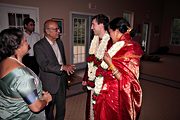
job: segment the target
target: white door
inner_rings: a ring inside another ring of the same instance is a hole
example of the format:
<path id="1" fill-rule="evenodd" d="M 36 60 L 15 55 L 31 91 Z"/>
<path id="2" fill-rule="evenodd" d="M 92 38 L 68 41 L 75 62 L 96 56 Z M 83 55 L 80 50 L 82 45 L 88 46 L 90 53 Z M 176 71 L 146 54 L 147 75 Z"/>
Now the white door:
<path id="1" fill-rule="evenodd" d="M 0 22 L 0 31 L 7 28 L 12 27 L 22 28 L 23 30 L 23 21 L 25 17 L 30 17 L 35 20 L 35 25 L 36 23 L 35 28 L 36 26 L 35 31 L 39 33 L 39 9 L 34 7 L 20 6 L 13 5 L 7 4 L 1 4 L 0 2 L 0 13 L 1 17 Z"/>
<path id="2" fill-rule="evenodd" d="M 73 64 L 76 64 L 77 69 L 81 69 L 86 67 L 86 58 L 88 54 L 89 44 L 90 46 L 91 34 L 91 28 L 90 30 L 91 24 L 91 19 L 92 15 L 80 13 L 72 13 L 71 16 L 71 31 L 72 29 L 71 34 L 72 36 L 71 41 L 71 45 L 73 49 L 72 48 L 71 54 L 72 52 L 71 56 L 72 56 L 71 60 Z"/>

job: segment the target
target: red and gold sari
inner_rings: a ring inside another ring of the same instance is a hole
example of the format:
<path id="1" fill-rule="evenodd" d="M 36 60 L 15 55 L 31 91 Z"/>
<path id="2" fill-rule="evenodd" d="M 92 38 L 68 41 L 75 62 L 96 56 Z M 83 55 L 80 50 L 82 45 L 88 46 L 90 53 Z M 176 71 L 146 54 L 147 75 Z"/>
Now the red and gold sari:
<path id="1" fill-rule="evenodd" d="M 101 74 L 104 78 L 104 80 L 102 88 L 99 95 L 98 96 L 94 95 L 93 94 L 93 99 L 95 99 L 96 103 L 95 105 L 94 103 L 94 119 L 97 120 L 137 120 L 140 113 L 142 101 L 142 90 L 138 78 L 139 80 L 139 73 L 140 57 L 142 56 L 143 52 L 139 44 L 133 41 L 132 40 L 129 34 L 125 34 L 121 37 L 120 41 L 124 41 L 125 44 L 123 46 L 112 58 L 112 61 L 115 66 L 119 71 L 121 73 L 121 77 L 119 81 L 113 76 L 112 71 L 107 69 L 103 69 L 102 67 L 98 67 L 97 72 L 96 70 L 96 75 Z"/>

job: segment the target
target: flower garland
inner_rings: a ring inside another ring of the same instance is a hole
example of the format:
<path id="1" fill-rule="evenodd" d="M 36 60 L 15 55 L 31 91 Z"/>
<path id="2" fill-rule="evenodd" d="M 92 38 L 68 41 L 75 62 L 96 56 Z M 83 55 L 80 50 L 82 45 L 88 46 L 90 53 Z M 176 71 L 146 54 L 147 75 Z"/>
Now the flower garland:
<path id="1" fill-rule="evenodd" d="M 107 69 L 108 67 L 108 65 L 102 60 L 106 49 L 107 49 L 107 44 L 110 38 L 108 34 L 106 33 L 103 38 L 100 44 L 99 43 L 99 37 L 97 36 L 94 37 L 91 44 L 89 52 L 90 56 L 89 55 L 87 62 L 88 60 L 88 84 L 87 88 L 94 91 L 94 95 L 96 95 L 92 97 L 94 98 L 99 95 L 100 91 L 101 91 L 104 79 L 104 77 L 100 74 L 96 74 L 96 72 L 98 68 L 98 66 L 100 66 L 104 69 Z M 109 54 L 111 58 L 122 48 L 125 43 L 124 41 L 119 41 L 112 45 L 112 47 L 108 50 L 108 54 Z M 93 104 L 95 104 L 95 99 L 93 99 Z M 99 44 L 99 48 L 98 46 Z"/>
<path id="2" fill-rule="evenodd" d="M 111 58 L 122 48 L 125 43 L 124 41 L 120 41 L 118 42 L 117 42 L 114 44 L 113 45 L 108 51 L 108 55 L 109 54 Z M 96 74 L 95 82 L 95 86 L 94 91 L 95 91 L 95 95 L 99 95 L 100 91 L 102 88 L 102 83 L 104 79 L 104 77 L 100 74 Z M 108 64 L 107 66 L 106 62 L 102 61 L 103 62 L 99 65 L 105 70 L 108 69 Z"/>
<path id="3" fill-rule="evenodd" d="M 102 61 L 100 65 L 101 67 L 102 69 L 103 67 L 103 72 L 102 70 L 98 71 L 99 72 L 94 75 L 96 75 L 95 78 L 95 84 L 93 97 L 92 101 L 93 99 L 92 103 L 95 104 L 96 104 L 96 97 L 101 93 L 99 92 L 103 89 L 106 89 L 107 86 L 105 86 L 102 88 L 103 83 L 104 79 L 104 77 L 102 75 L 104 71 L 104 70 L 108 69 L 108 64 L 107 66 L 106 62 Z M 120 41 L 118 42 L 117 42 L 114 44 L 113 45 L 108 51 L 108 55 L 109 54 L 111 58 L 124 46 L 125 42 L 124 41 Z"/>
<path id="4" fill-rule="evenodd" d="M 95 84 L 96 74 L 96 70 L 97 70 L 99 65 L 101 64 L 105 51 L 107 48 L 108 41 L 110 40 L 110 37 L 108 33 L 106 32 L 101 41 L 101 43 L 99 40 L 99 36 L 94 36 L 93 41 L 92 39 L 91 45 L 89 51 L 89 55 L 91 55 L 87 58 L 88 66 L 88 83 L 87 83 L 88 85 L 87 86 L 88 90 L 93 90 L 95 86 L 95 90 L 97 86 Z M 100 80 L 101 81 L 100 83 L 104 82 Z M 100 42 L 100 44 L 98 43 Z"/>
<path id="5" fill-rule="evenodd" d="M 112 46 L 108 51 L 108 55 L 109 54 L 111 58 L 124 46 L 125 42 L 123 41 L 119 41 L 114 44 Z M 101 66 L 103 69 L 107 69 L 108 67 L 108 65 L 103 61 L 102 60 Z"/>

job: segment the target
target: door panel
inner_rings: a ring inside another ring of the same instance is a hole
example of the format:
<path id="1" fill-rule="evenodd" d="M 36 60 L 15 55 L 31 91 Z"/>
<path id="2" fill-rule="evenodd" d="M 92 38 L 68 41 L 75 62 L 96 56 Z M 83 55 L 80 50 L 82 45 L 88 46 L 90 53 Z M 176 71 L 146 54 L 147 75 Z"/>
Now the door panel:
<path id="1" fill-rule="evenodd" d="M 71 52 L 73 57 L 71 59 L 72 63 L 75 64 L 76 64 L 77 69 L 81 69 L 86 67 L 86 60 L 88 53 L 90 41 L 90 37 L 91 31 L 90 29 L 91 25 L 91 18 L 92 16 L 90 15 L 74 13 L 72 13 L 72 37 L 71 41 L 72 45 L 72 50 Z"/>

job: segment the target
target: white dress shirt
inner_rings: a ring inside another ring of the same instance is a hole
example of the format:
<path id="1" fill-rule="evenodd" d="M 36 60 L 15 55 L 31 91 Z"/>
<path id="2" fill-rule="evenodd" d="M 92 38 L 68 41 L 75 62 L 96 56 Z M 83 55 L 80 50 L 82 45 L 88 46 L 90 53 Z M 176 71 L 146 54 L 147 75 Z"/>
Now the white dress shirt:
<path id="1" fill-rule="evenodd" d="M 62 58 L 59 48 L 56 41 L 54 43 L 46 37 L 47 40 L 50 44 L 53 49 L 54 52 L 60 65 L 63 65 Z"/>
<path id="2" fill-rule="evenodd" d="M 30 56 L 34 56 L 34 54 L 33 47 L 36 42 L 40 40 L 40 34 L 36 33 L 37 32 L 32 32 L 30 35 L 25 32 L 24 33 L 24 37 L 25 37 L 27 41 L 30 46 L 31 49 L 28 51 L 29 55 Z"/>

